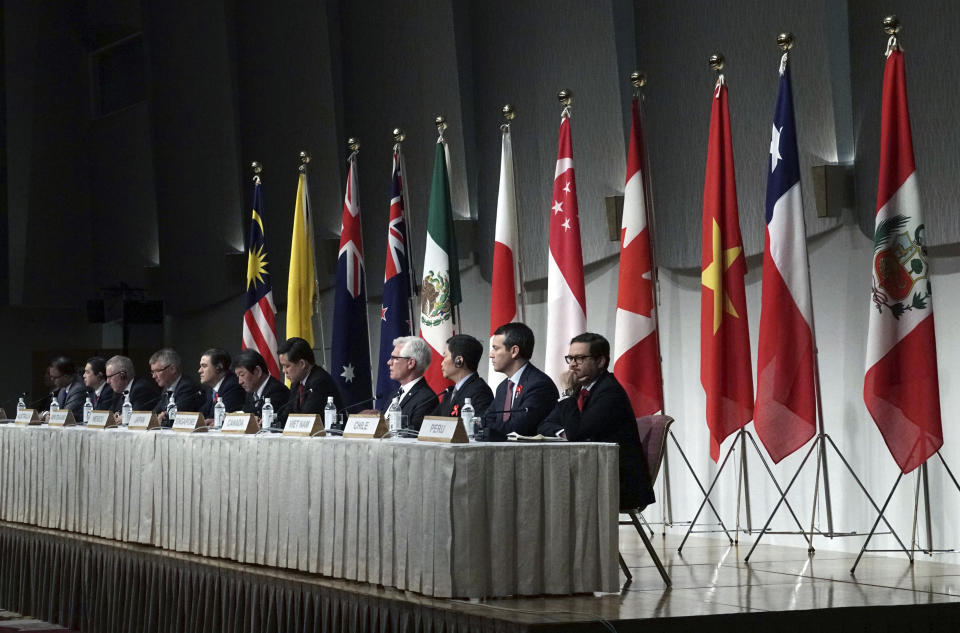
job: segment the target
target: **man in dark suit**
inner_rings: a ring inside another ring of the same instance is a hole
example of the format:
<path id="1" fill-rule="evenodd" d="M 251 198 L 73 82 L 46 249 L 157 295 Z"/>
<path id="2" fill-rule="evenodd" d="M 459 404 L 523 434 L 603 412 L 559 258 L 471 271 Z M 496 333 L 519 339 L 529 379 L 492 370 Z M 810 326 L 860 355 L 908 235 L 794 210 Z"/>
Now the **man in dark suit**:
<path id="1" fill-rule="evenodd" d="M 48 368 L 49 376 L 55 391 L 56 402 L 59 409 L 67 409 L 71 411 L 76 422 L 81 423 L 83 419 L 83 408 L 86 398 L 86 389 L 81 379 L 76 373 L 73 361 L 65 356 L 58 356 L 52 360 Z M 44 419 L 47 415 L 45 412 Z"/>
<path id="2" fill-rule="evenodd" d="M 408 336 L 394 339 L 394 348 L 388 363 L 391 379 L 397 381 L 401 386 L 394 398 L 399 400 L 404 428 L 419 431 L 424 416 L 430 414 L 437 406 L 437 397 L 423 376 L 431 361 L 431 350 L 425 341 L 419 337 Z"/>
<path id="3" fill-rule="evenodd" d="M 125 356 L 117 355 L 110 358 L 106 364 L 106 377 L 109 385 L 115 394 L 112 409 L 115 413 L 122 413 L 122 406 L 128 395 L 134 411 L 149 411 L 153 410 L 160 398 L 160 392 L 155 383 L 145 378 L 136 378 L 132 360 Z"/>
<path id="4" fill-rule="evenodd" d="M 269 397 L 276 416 L 272 428 L 282 429 L 286 421 L 287 405 L 289 397 L 289 391 L 285 385 L 277 379 L 270 375 L 265 359 L 257 352 L 251 349 L 245 349 L 240 352 L 235 360 L 235 373 L 241 387 L 247 393 L 242 411 L 255 414 L 258 419 L 262 418 L 262 410 L 265 400 Z"/>
<path id="5" fill-rule="evenodd" d="M 208 422 L 212 422 L 214 415 L 214 407 L 218 401 L 223 401 L 226 413 L 242 410 L 245 398 L 245 392 L 240 386 L 237 378 L 231 369 L 232 359 L 227 351 L 217 348 L 212 348 L 205 351 L 201 357 L 198 372 L 201 384 L 210 390 L 209 394 L 205 397 L 200 411 Z"/>
<path id="6" fill-rule="evenodd" d="M 291 384 L 290 389 L 289 413 L 310 413 L 323 414 L 328 397 L 332 397 L 338 413 L 343 407 L 342 399 L 329 373 L 316 364 L 313 351 L 306 339 L 293 337 L 280 344 L 278 348 L 279 361 L 284 374 Z"/>
<path id="7" fill-rule="evenodd" d="M 175 403 L 177 411 L 198 412 L 203 403 L 203 393 L 195 381 L 183 375 L 181 357 L 176 351 L 170 348 L 164 348 L 154 353 L 149 360 L 151 374 L 162 392 L 161 398 L 153 409 L 162 425 L 168 427 L 173 425 L 174 420 L 167 419 L 167 411 L 171 402 Z"/>
<path id="8" fill-rule="evenodd" d="M 115 394 L 107 383 L 106 376 L 106 361 L 100 357 L 92 357 L 87 360 L 83 374 L 83 381 L 94 410 L 111 410 Z"/>
<path id="9" fill-rule="evenodd" d="M 440 401 L 432 415 L 459 417 L 465 398 L 470 398 L 476 415 L 482 418 L 493 399 L 493 394 L 489 387 L 476 372 L 483 352 L 483 347 L 479 340 L 470 335 L 458 334 L 448 339 L 441 366 L 443 376 L 454 383 L 439 395 Z"/>
<path id="10" fill-rule="evenodd" d="M 642 508 L 655 500 L 635 419 L 629 398 L 615 377 L 608 370 L 610 354 L 609 342 L 599 334 L 585 333 L 572 338 L 567 356 L 568 370 L 561 375 L 564 397 L 540 426 L 540 432 L 545 435 L 556 435 L 575 442 L 610 442 L 619 444 L 620 509 L 624 510 Z"/>
<path id="11" fill-rule="evenodd" d="M 549 377 L 530 363 L 535 341 L 533 331 L 524 323 L 514 322 L 500 326 L 494 333 L 489 356 L 496 371 L 507 375 L 508 379 L 498 385 L 493 402 L 484 417 L 484 426 L 488 441 L 504 441 L 508 433 L 515 432 L 522 435 L 536 435 L 538 426 L 556 405 L 558 394 L 556 386 Z"/>

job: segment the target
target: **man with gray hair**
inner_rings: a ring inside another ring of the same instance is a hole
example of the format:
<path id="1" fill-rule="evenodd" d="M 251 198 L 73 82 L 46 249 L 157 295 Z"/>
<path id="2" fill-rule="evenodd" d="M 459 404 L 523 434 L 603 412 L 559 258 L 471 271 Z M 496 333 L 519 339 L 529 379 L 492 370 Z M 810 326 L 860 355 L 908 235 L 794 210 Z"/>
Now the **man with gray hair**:
<path id="1" fill-rule="evenodd" d="M 149 360 L 151 375 L 162 391 L 162 395 L 153 410 L 163 426 L 172 426 L 174 420 L 168 420 L 166 412 L 171 401 L 175 403 L 178 411 L 198 412 L 203 404 L 202 392 L 198 385 L 191 379 L 183 375 L 181 357 L 176 351 L 170 348 L 163 348 L 154 353 Z"/>
<path id="2" fill-rule="evenodd" d="M 424 416 L 430 413 L 437 406 L 438 400 L 436 395 L 422 376 L 431 362 L 431 350 L 425 341 L 419 337 L 409 336 L 393 339 L 394 348 L 388 363 L 391 379 L 397 381 L 401 386 L 393 399 L 399 402 L 404 427 L 419 431 Z"/>
<path id="3" fill-rule="evenodd" d="M 134 411 L 151 411 L 159 400 L 160 394 L 153 382 L 143 378 L 136 378 L 133 362 L 126 356 L 117 355 L 110 358 L 106 364 L 106 379 L 116 396 L 113 400 L 112 410 L 116 413 L 120 413 L 126 397 L 128 394 Z"/>

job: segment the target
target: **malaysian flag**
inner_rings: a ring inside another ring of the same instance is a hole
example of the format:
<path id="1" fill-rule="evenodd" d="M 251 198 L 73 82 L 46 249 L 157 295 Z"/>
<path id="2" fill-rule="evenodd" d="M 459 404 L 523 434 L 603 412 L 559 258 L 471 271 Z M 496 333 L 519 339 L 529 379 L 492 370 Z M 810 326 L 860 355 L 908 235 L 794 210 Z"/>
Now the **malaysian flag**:
<path id="1" fill-rule="evenodd" d="M 356 166 L 357 152 L 353 151 L 348 159 L 349 167 L 343 212 L 336 284 L 334 291 L 334 314 L 331 359 L 331 374 L 348 409 L 352 404 L 369 404 L 372 393 L 372 389 L 366 305 L 365 273 L 363 263 L 363 248 Z"/>
<path id="2" fill-rule="evenodd" d="M 399 337 L 412 335 L 411 305 L 410 300 L 413 295 L 411 291 L 410 256 L 406 232 L 403 165 L 400 142 L 394 146 L 391 181 L 392 185 L 390 202 L 386 259 L 382 303 L 380 309 L 380 346 L 377 387 L 377 409 L 385 410 L 400 384 L 390 378 L 387 363 L 394 347 L 393 340 Z"/>
<path id="3" fill-rule="evenodd" d="M 246 308 L 243 319 L 242 349 L 253 348 L 265 358 L 270 373 L 277 379 L 281 378 L 278 360 L 275 322 L 276 308 L 273 299 L 271 279 L 267 267 L 268 263 L 263 222 L 261 214 L 262 204 L 261 184 L 259 176 L 254 176 L 253 208 L 247 249 L 248 255 L 246 301 Z"/>

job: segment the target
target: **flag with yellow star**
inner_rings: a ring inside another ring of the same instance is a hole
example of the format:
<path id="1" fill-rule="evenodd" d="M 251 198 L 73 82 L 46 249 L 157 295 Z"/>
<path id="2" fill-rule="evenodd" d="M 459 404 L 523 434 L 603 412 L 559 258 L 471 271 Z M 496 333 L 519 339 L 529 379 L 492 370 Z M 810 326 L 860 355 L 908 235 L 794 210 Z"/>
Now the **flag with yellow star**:
<path id="1" fill-rule="evenodd" d="M 722 73 L 718 78 L 713 97 L 704 188 L 702 242 L 701 344 L 701 380 L 706 396 L 706 417 L 710 435 L 710 454 L 713 461 L 718 461 L 722 440 L 749 423 L 753 416 L 753 383 L 744 281 L 746 266 L 739 223 L 727 90 Z"/>
<path id="2" fill-rule="evenodd" d="M 271 375 L 279 379 L 281 375 L 278 362 L 275 320 L 277 310 L 273 299 L 271 277 L 267 269 L 268 259 L 262 215 L 262 203 L 261 184 L 259 176 L 254 176 L 253 207 L 247 249 L 248 263 L 246 277 L 246 307 L 243 320 L 242 349 L 255 349 L 265 359 Z"/>

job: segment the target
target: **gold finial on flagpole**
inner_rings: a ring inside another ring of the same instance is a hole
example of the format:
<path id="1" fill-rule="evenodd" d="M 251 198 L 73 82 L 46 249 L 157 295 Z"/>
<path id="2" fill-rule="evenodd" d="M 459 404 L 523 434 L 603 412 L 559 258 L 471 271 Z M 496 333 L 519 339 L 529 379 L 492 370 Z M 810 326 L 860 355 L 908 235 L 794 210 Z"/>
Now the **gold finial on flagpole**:
<path id="1" fill-rule="evenodd" d="M 398 128 L 394 128 L 392 133 L 394 142 L 397 143 L 403 142 L 405 139 L 405 132 L 401 128 L 397 127 Z"/>
<path id="2" fill-rule="evenodd" d="M 570 106 L 572 102 L 573 94 L 571 90 L 567 89 L 561 89 L 558 93 L 558 99 L 563 106 L 568 107 Z"/>
<path id="3" fill-rule="evenodd" d="M 725 61 L 723 54 L 715 54 L 710 56 L 709 60 L 709 64 L 711 68 L 719 74 L 724 67 Z"/>
<path id="4" fill-rule="evenodd" d="M 359 138 L 355 137 L 349 137 L 347 141 L 347 145 L 348 149 L 352 152 L 357 152 L 360 147 L 360 142 Z"/>
<path id="5" fill-rule="evenodd" d="M 883 30 L 888 35 L 894 36 L 898 34 L 902 27 L 900 20 L 896 15 L 888 15 L 883 20 Z"/>
<path id="6" fill-rule="evenodd" d="M 783 32 L 778 35 L 777 40 L 777 45 L 779 49 L 785 53 L 789 51 L 793 47 L 794 41 L 794 35 L 789 32 Z"/>
<path id="7" fill-rule="evenodd" d="M 310 162 L 311 158 L 308 152 L 302 150 L 299 155 L 300 161 L 299 171 L 302 173 L 306 173 L 307 164 Z"/>
<path id="8" fill-rule="evenodd" d="M 448 126 L 446 120 L 445 115 L 441 114 L 435 115 L 435 124 L 438 130 L 445 130 Z"/>
<path id="9" fill-rule="evenodd" d="M 257 161 L 253 161 L 250 166 L 253 174 L 252 178 L 253 182 L 259 184 L 260 179 L 260 175 L 262 171 L 262 164 Z"/>
<path id="10" fill-rule="evenodd" d="M 630 80 L 634 87 L 638 89 L 644 87 L 646 83 L 646 76 L 643 72 L 639 71 L 633 71 L 630 76 Z"/>
<path id="11" fill-rule="evenodd" d="M 515 112 L 514 107 L 510 104 L 505 104 L 501 109 L 502 116 L 505 123 L 510 123 L 515 117 Z"/>

